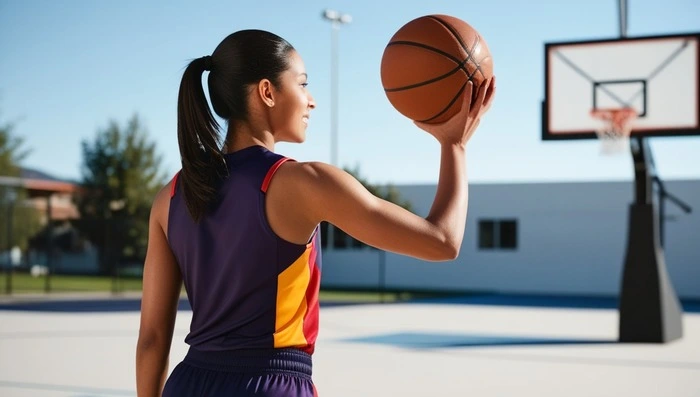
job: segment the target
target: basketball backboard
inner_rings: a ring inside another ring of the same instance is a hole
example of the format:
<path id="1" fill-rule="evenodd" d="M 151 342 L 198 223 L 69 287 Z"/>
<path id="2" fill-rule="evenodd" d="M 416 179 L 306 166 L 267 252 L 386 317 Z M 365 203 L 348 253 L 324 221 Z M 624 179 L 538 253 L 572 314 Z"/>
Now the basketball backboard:
<path id="1" fill-rule="evenodd" d="M 545 98 L 542 105 L 542 140 L 577 139 L 594 139 L 601 122 L 590 114 L 593 110 L 628 108 L 634 109 L 638 116 L 633 122 L 631 134 L 635 136 L 663 136 L 700 135 L 700 71 L 699 67 L 700 49 L 700 33 L 571 42 L 545 43 Z"/>

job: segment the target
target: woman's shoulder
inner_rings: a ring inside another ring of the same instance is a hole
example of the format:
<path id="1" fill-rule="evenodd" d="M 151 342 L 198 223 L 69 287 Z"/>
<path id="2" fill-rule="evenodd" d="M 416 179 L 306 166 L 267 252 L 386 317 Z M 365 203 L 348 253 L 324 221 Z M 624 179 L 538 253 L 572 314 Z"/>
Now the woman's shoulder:
<path id="1" fill-rule="evenodd" d="M 300 180 L 313 179 L 328 177 L 335 172 L 335 167 L 327 163 L 316 161 L 308 161 L 302 162 L 291 159 L 289 159 L 294 161 L 286 161 L 280 168 L 279 172 L 280 172 L 291 178 Z"/>
<path id="2" fill-rule="evenodd" d="M 332 190 L 340 188 L 348 183 L 348 178 L 352 179 L 349 173 L 339 168 L 327 163 L 316 161 L 301 162 L 293 161 L 285 161 L 279 168 L 276 173 L 276 177 L 285 190 L 291 192 L 304 193 L 308 194 L 310 192 L 320 193 L 320 191 Z"/>
<path id="3" fill-rule="evenodd" d="M 177 187 L 177 183 L 180 172 L 178 171 L 156 194 L 152 202 L 151 211 L 151 218 L 155 217 L 162 225 L 167 218 L 171 198 L 175 195 Z"/>

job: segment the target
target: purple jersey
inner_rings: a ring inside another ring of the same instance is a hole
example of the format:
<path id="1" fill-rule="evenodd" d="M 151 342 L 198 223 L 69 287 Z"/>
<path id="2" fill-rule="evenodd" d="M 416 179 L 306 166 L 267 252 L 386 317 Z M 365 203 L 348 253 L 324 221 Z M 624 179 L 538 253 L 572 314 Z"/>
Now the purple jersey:
<path id="1" fill-rule="evenodd" d="M 168 241 L 179 265 L 193 314 L 190 331 L 184 342 L 201 351 L 283 348 L 294 347 L 313 354 L 318 328 L 318 296 L 321 266 L 320 235 L 318 226 L 308 244 L 302 245 L 287 242 L 275 234 L 268 223 L 265 211 L 265 196 L 268 185 L 277 169 L 287 158 L 272 152 L 261 146 L 252 146 L 224 156 L 230 173 L 220 184 L 218 203 L 198 223 L 194 222 L 187 209 L 182 191 L 177 184 L 177 174 L 173 180 L 168 227 Z"/>

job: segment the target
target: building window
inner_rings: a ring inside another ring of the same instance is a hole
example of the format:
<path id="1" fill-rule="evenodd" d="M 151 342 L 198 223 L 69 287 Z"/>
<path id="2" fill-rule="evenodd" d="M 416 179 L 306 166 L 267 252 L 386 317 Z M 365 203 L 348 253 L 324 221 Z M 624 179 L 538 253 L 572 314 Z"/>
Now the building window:
<path id="1" fill-rule="evenodd" d="M 495 219 L 481 219 L 479 223 L 478 245 L 479 249 L 517 249 L 517 220 L 511 219 L 493 220 Z"/>
<path id="2" fill-rule="evenodd" d="M 494 221 L 486 220 L 479 220 L 479 249 L 490 249 L 495 247 L 495 241 L 494 237 L 495 223 Z"/>
<path id="3" fill-rule="evenodd" d="M 333 228 L 333 249 L 345 250 L 348 249 L 363 249 L 368 247 L 368 246 L 350 236 L 341 229 L 334 226 L 326 222 L 321 222 L 321 244 L 322 248 L 328 248 L 328 239 L 329 229 Z"/>
<path id="4" fill-rule="evenodd" d="M 328 244 L 327 240 L 329 225 L 327 222 L 321 222 L 320 228 L 321 238 L 321 247 L 323 248 L 327 248 Z"/>
<path id="5" fill-rule="evenodd" d="M 500 248 L 513 249 L 517 248 L 517 220 L 500 220 L 499 223 L 499 236 Z"/>
<path id="6" fill-rule="evenodd" d="M 349 237 L 342 229 L 338 228 L 333 225 L 330 226 L 333 227 L 333 239 L 334 241 L 333 248 L 338 249 L 345 249 L 349 247 Z"/>

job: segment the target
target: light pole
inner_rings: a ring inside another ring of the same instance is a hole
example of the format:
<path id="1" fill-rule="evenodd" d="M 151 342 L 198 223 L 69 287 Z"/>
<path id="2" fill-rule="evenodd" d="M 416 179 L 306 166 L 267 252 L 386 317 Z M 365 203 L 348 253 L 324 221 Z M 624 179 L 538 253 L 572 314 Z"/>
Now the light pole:
<path id="1" fill-rule="evenodd" d="M 123 218 L 121 217 L 115 217 L 114 214 L 124 209 L 126 204 L 126 199 L 115 199 L 109 201 L 109 204 L 105 214 L 105 250 L 107 261 L 107 263 L 112 274 L 112 293 L 116 294 L 120 292 L 119 252 L 123 249 L 123 240 L 116 239 L 121 242 L 116 245 L 116 250 L 114 249 L 114 245 L 110 243 L 114 234 L 113 229 L 116 223 L 117 227 L 122 226 Z M 118 224 L 115 222 L 121 222 Z M 117 230 L 120 231 L 119 227 Z"/>
<path id="2" fill-rule="evenodd" d="M 330 22 L 332 26 L 331 37 L 331 164 L 338 167 L 338 64 L 338 34 L 341 24 L 349 24 L 352 20 L 352 16 L 333 10 L 327 9 L 322 12 L 323 19 Z M 333 251 L 334 239 L 334 226 L 329 224 L 327 237 L 328 241 L 327 248 Z"/>
<path id="3" fill-rule="evenodd" d="M 12 234 L 13 232 L 13 209 L 17 195 L 13 188 L 7 187 L 5 193 L 5 198 L 7 202 L 7 263 L 6 286 L 6 294 L 12 294 L 12 280 L 13 266 L 11 252 L 12 252 L 13 238 Z"/>
<path id="4" fill-rule="evenodd" d="M 337 140 L 338 130 L 338 70 L 339 66 L 338 61 L 338 32 L 341 24 L 348 24 L 352 21 L 352 17 L 348 14 L 344 14 L 337 11 L 326 9 L 322 15 L 324 19 L 330 22 L 332 26 L 331 45 L 331 164 L 338 166 L 338 144 Z"/>

